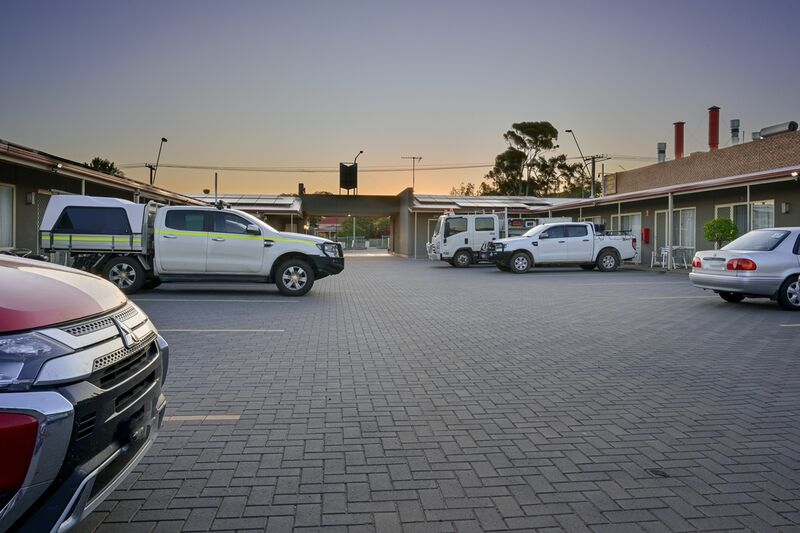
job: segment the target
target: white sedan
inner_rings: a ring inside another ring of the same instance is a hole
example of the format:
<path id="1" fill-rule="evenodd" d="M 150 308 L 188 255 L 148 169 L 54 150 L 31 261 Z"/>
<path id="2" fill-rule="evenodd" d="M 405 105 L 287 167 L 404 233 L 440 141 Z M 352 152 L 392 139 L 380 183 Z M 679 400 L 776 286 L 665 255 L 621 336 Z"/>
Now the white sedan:
<path id="1" fill-rule="evenodd" d="M 698 251 L 693 258 L 690 280 L 695 286 L 713 291 L 726 301 L 734 303 L 740 302 L 745 298 L 756 297 L 777 300 L 781 307 L 788 310 L 800 310 L 800 227 L 783 227 L 750 231 L 719 250 Z"/>

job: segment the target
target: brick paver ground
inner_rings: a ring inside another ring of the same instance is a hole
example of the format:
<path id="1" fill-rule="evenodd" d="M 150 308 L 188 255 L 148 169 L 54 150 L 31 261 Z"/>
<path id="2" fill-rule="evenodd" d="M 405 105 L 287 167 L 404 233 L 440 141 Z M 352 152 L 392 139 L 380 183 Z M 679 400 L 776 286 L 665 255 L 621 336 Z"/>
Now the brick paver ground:
<path id="1" fill-rule="evenodd" d="M 800 326 L 800 313 L 785 312 L 767 301 L 732 305 L 690 286 L 685 276 L 632 271 L 609 274 L 562 268 L 515 275 L 484 266 L 458 270 L 442 264 L 389 258 L 349 259 L 344 274 L 320 281 L 307 298 L 282 299 L 272 285 L 167 285 L 136 297 L 171 344 L 168 420 L 151 453 L 124 484 L 81 527 L 81 531 L 343 531 L 590 531 L 800 530 Z"/>

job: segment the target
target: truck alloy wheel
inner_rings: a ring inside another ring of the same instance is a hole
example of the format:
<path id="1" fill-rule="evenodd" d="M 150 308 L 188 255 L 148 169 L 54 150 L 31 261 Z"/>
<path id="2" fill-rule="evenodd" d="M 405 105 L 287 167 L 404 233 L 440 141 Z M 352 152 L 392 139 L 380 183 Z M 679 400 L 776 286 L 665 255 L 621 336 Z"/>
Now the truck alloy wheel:
<path id="1" fill-rule="evenodd" d="M 604 272 L 612 272 L 616 270 L 618 266 L 619 262 L 617 257 L 615 253 L 607 250 L 601 253 L 597 260 L 597 265 L 600 270 Z"/>
<path id="2" fill-rule="evenodd" d="M 779 289 L 778 300 L 779 305 L 785 310 L 800 311 L 800 280 L 794 276 L 792 276 L 783 283 Z"/>
<path id="3" fill-rule="evenodd" d="M 144 270 L 140 263 L 134 258 L 126 257 L 116 257 L 108 261 L 103 270 L 104 277 L 109 281 L 114 284 L 123 292 L 127 294 L 132 294 L 139 290 L 143 285 L 145 276 Z"/>
<path id="4" fill-rule="evenodd" d="M 510 263 L 511 271 L 515 273 L 524 273 L 529 270 L 531 265 L 531 261 L 527 254 L 523 252 L 518 252 L 511 256 Z"/>
<path id="5" fill-rule="evenodd" d="M 453 266 L 460 268 L 467 267 L 471 264 L 471 257 L 469 253 L 464 250 L 457 252 L 453 258 Z"/>
<path id="6" fill-rule="evenodd" d="M 314 281 L 314 274 L 312 269 L 302 260 L 297 259 L 287 261 L 281 264 L 277 271 L 276 285 L 281 293 L 288 296 L 301 296 L 305 294 L 312 288 Z"/>

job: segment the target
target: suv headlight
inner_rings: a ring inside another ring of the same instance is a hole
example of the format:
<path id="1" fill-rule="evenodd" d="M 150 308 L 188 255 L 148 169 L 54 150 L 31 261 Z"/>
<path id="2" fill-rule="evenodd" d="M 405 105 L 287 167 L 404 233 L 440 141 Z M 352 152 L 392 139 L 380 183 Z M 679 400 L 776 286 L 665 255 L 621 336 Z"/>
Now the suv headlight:
<path id="1" fill-rule="evenodd" d="M 71 349 L 57 342 L 37 333 L 26 333 L 17 335 L 0 336 L 0 390 L 26 390 L 34 381 L 43 363 L 47 360 L 70 353 Z"/>
<path id="2" fill-rule="evenodd" d="M 320 243 L 316 246 L 326 255 L 332 257 L 340 257 L 339 246 L 335 243 Z"/>

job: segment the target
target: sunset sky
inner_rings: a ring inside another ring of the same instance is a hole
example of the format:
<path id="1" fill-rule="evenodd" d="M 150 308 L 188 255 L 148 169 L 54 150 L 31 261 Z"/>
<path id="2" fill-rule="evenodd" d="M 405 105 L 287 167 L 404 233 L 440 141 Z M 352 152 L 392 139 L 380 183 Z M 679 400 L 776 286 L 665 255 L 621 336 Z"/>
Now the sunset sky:
<path id="1" fill-rule="evenodd" d="M 707 107 L 721 106 L 721 145 L 729 144 L 728 121 L 740 118 L 746 141 L 760 127 L 800 118 L 800 70 L 798 66 L 800 1 L 446 1 L 358 2 L 344 1 L 174 2 L 5 2 L 0 35 L 4 73 L 0 89 L 0 138 L 82 162 L 101 155 L 123 166 L 155 161 L 160 137 L 167 137 L 161 164 L 217 167 L 292 167 L 290 172 L 219 172 L 222 193 L 275 193 L 296 191 L 298 182 L 305 182 L 307 191 L 338 190 L 338 162 L 351 160 L 359 150 L 361 194 L 394 194 L 411 184 L 411 164 L 400 156 L 422 155 L 416 178 L 417 192 L 445 194 L 461 181 L 480 182 L 496 155 L 505 149 L 502 135 L 513 122 L 548 120 L 561 131 L 572 127 L 585 154 L 608 153 L 607 172 L 655 162 L 656 142 L 667 141 L 669 157 L 673 156 L 672 122 L 686 120 L 686 153 L 707 149 Z M 213 169 L 179 169 L 161 166 L 157 185 L 184 193 L 212 187 Z M 560 134 L 561 151 L 577 156 L 572 137 Z M 146 181 L 147 169 L 125 167 L 127 176 Z M 425 166 L 471 166 L 487 167 L 433 171 Z M 404 172 L 370 172 L 386 168 L 408 167 Z M 296 169 L 332 170 L 328 173 L 303 173 Z"/>

